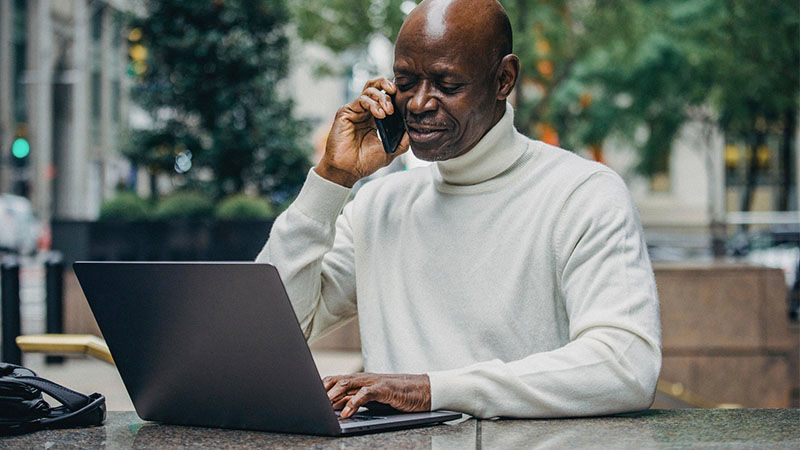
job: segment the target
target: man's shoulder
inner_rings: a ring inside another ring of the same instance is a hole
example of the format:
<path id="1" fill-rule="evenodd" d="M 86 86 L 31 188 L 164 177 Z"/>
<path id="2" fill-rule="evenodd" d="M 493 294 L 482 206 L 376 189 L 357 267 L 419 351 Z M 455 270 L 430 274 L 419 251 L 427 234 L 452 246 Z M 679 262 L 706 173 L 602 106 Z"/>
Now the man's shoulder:
<path id="1" fill-rule="evenodd" d="M 530 140 L 530 145 L 536 155 L 535 169 L 530 172 L 530 176 L 551 184 L 557 185 L 559 190 L 563 192 L 572 192 L 587 184 L 595 186 L 607 186 L 615 189 L 621 187 L 626 190 L 625 184 L 621 177 L 614 170 L 602 163 L 585 158 L 571 151 L 536 140 Z"/>

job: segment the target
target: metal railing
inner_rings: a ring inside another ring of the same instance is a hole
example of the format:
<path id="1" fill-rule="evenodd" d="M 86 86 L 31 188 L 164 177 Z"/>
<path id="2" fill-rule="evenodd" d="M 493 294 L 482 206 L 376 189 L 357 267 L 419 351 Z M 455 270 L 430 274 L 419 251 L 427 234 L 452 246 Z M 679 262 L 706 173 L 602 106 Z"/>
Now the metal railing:
<path id="1" fill-rule="evenodd" d="M 20 258 L 12 254 L 4 256 L 0 262 L 0 327 L 1 331 L 0 361 L 15 364 L 21 364 L 21 352 L 15 341 L 22 333 L 21 306 Z M 63 283 L 64 263 L 63 258 L 59 252 L 50 252 L 44 257 L 45 277 L 45 303 L 46 329 L 47 333 L 58 334 L 63 333 Z M 62 362 L 63 358 L 55 354 L 47 357 L 47 362 L 52 363 Z"/>

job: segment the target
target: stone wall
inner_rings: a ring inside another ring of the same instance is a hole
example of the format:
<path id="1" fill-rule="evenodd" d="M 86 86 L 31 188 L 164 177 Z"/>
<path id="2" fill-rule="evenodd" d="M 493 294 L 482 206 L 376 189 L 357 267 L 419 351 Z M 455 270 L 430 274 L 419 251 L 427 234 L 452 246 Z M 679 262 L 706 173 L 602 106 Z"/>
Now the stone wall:
<path id="1" fill-rule="evenodd" d="M 689 264 L 682 262 L 678 264 L 656 264 L 655 271 L 661 303 L 663 363 L 661 376 L 662 380 L 681 384 L 684 388 L 713 403 L 732 403 L 747 407 L 781 407 L 798 406 L 798 390 L 800 386 L 798 324 L 790 321 L 787 312 L 787 293 L 783 272 L 779 269 L 727 263 Z"/>

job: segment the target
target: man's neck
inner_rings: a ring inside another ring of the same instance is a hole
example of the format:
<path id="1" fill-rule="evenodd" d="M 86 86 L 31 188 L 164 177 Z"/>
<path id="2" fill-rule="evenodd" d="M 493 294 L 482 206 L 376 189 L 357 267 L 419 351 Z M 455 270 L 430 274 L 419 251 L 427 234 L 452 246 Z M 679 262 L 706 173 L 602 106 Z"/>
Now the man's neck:
<path id="1" fill-rule="evenodd" d="M 436 167 L 444 183 L 455 185 L 472 185 L 480 183 L 495 177 L 510 167 L 523 154 L 525 147 L 517 145 L 516 134 L 513 123 L 514 112 L 510 104 L 504 103 L 504 113 L 475 146 L 468 151 L 457 157 L 444 161 L 437 162 Z"/>

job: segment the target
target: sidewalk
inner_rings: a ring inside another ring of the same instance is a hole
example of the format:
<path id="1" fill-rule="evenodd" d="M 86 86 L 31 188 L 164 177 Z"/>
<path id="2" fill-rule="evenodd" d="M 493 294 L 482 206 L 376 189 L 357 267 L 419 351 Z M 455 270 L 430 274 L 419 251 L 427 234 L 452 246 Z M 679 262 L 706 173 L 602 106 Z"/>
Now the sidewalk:
<path id="1" fill-rule="evenodd" d="M 67 358 L 63 364 L 46 364 L 43 355 L 37 354 L 23 354 L 23 365 L 33 370 L 40 376 L 82 393 L 89 394 L 96 392 L 102 393 L 106 397 L 107 411 L 119 411 L 134 410 L 133 406 L 118 372 L 114 366 L 93 358 Z M 313 355 L 321 376 L 350 373 L 360 370 L 362 362 L 360 353 L 356 352 L 324 351 L 314 351 Z"/>

